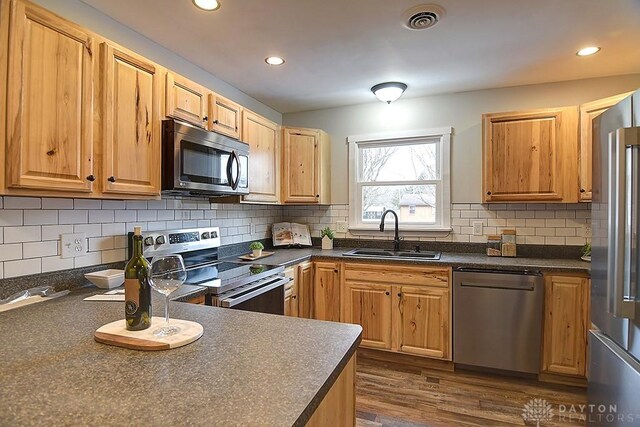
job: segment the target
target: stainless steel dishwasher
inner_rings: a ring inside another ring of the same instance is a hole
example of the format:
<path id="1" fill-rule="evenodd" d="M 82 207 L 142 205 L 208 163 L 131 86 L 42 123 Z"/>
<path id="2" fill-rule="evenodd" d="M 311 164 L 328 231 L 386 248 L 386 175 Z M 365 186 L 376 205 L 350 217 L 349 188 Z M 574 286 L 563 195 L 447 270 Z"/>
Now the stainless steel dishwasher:
<path id="1" fill-rule="evenodd" d="M 513 270 L 505 271 L 465 268 L 457 268 L 453 274 L 454 287 L 453 292 L 454 343 L 453 354 L 454 363 L 462 365 L 475 366 L 526 373 L 538 373 L 540 364 L 544 284 L 542 275 L 539 271 L 527 270 Z"/>

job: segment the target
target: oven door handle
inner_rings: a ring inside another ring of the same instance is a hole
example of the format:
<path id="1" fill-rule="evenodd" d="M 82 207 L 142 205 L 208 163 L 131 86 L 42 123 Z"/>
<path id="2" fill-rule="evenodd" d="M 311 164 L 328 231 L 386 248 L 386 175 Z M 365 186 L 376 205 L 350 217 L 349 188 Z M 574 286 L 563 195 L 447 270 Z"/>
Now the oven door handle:
<path id="1" fill-rule="evenodd" d="M 231 308 L 248 300 L 270 291 L 281 286 L 283 286 L 288 283 L 291 279 L 286 277 L 278 276 L 276 282 L 270 282 L 262 286 L 257 287 L 249 292 L 245 293 L 238 297 L 234 297 L 232 296 L 225 298 L 220 301 L 220 306 L 226 308 Z"/>

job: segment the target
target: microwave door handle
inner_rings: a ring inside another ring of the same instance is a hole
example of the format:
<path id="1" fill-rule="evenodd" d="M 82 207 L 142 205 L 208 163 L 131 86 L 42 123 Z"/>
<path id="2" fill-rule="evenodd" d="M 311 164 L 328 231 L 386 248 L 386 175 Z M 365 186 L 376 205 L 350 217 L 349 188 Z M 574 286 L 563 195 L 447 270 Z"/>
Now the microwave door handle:
<path id="1" fill-rule="evenodd" d="M 229 182 L 232 189 L 236 190 L 239 184 L 240 178 L 240 164 L 239 157 L 236 150 L 232 150 L 230 157 L 230 161 L 228 165 Z M 237 175 L 235 180 L 233 180 L 232 170 L 232 166 L 235 161 L 236 167 Z"/>
<path id="2" fill-rule="evenodd" d="M 233 150 L 229 155 L 226 167 L 227 179 L 228 185 L 232 187 L 233 189 L 233 181 L 232 170 L 234 158 L 233 155 Z"/>
<path id="3" fill-rule="evenodd" d="M 635 319 L 635 299 L 630 295 L 631 279 L 630 271 L 632 262 L 630 248 L 625 248 L 626 244 L 631 242 L 631 234 L 637 224 L 632 224 L 632 221 L 637 221 L 637 208 L 633 206 L 636 198 L 629 190 L 634 189 L 633 180 L 638 178 L 637 163 L 632 162 L 632 167 L 627 170 L 627 147 L 635 146 L 637 150 L 640 143 L 640 128 L 621 128 L 609 134 L 610 159 L 609 164 L 609 228 L 607 261 L 608 269 L 608 311 L 616 317 L 631 319 Z"/>

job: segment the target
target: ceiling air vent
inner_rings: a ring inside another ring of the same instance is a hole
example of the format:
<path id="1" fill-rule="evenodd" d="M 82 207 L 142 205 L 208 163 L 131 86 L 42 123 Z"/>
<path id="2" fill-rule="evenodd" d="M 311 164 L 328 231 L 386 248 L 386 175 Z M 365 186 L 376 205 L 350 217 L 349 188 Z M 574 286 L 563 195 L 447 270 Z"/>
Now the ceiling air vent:
<path id="1" fill-rule="evenodd" d="M 406 11 L 403 15 L 403 23 L 406 28 L 413 30 L 422 30 L 433 27 L 435 25 L 443 18 L 445 11 L 441 6 L 433 4 L 428 4 L 426 5 L 421 5 L 413 7 Z"/>

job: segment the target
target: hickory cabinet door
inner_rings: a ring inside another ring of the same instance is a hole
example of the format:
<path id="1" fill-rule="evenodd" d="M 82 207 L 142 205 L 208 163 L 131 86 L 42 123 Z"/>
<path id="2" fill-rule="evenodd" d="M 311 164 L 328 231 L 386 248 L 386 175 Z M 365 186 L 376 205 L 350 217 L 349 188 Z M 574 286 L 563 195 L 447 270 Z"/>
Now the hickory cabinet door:
<path id="1" fill-rule="evenodd" d="M 12 1 L 10 13 L 11 34 L 8 55 L 7 116 L 7 187 L 13 188 L 80 192 L 91 192 L 93 179 L 92 127 L 93 113 L 93 39 L 88 33 L 50 13 L 23 1 Z"/>

